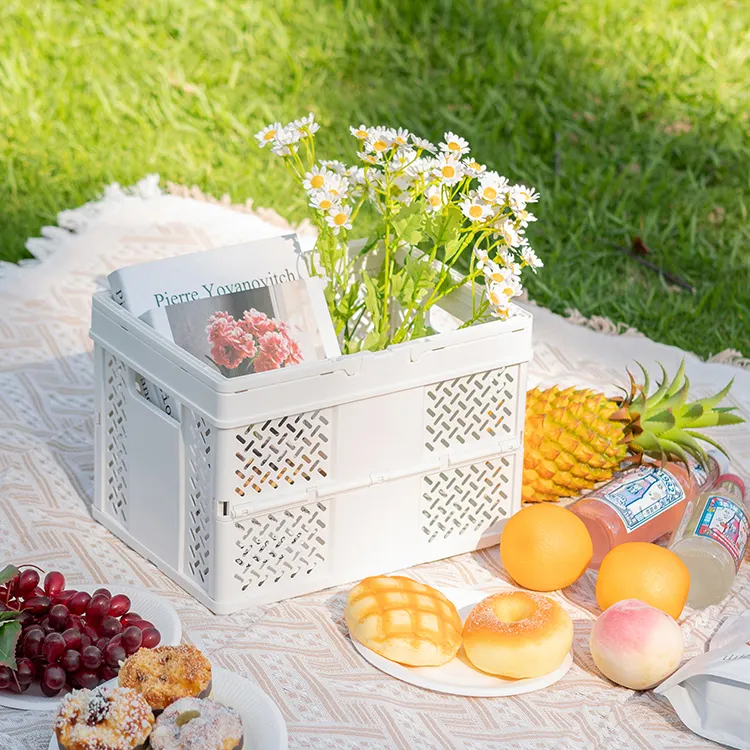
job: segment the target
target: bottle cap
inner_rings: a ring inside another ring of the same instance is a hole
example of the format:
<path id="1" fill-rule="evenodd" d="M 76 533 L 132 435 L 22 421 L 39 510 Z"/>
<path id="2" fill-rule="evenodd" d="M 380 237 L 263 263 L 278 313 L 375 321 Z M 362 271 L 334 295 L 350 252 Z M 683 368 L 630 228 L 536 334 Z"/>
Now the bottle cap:
<path id="1" fill-rule="evenodd" d="M 724 482 L 728 482 L 737 486 L 741 493 L 742 498 L 745 499 L 746 490 L 744 482 L 739 476 L 729 473 L 724 473 L 719 476 L 714 487 L 719 487 Z"/>

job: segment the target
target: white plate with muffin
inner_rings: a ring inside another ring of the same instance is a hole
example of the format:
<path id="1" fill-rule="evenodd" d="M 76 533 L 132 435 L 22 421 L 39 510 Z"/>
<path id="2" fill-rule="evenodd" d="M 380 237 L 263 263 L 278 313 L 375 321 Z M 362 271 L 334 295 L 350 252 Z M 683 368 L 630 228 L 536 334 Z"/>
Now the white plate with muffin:
<path id="1" fill-rule="evenodd" d="M 286 725 L 278 707 L 259 687 L 242 677 L 226 670 L 212 666 L 203 654 L 193 646 L 183 644 L 176 647 L 142 649 L 126 660 L 117 678 L 93 690 L 76 690 L 63 700 L 55 720 L 49 750 L 74 750 L 95 745 L 102 750 L 204 750 L 287 750 L 288 741 Z"/>
<path id="2" fill-rule="evenodd" d="M 382 671 L 402 681 L 433 691 L 476 697 L 495 697 L 521 694 L 542 689 L 555 683 L 567 673 L 573 662 L 571 654 L 573 627 L 570 617 L 554 599 L 532 592 L 508 587 L 490 595 L 474 589 L 445 588 L 437 589 L 402 576 L 375 576 L 364 580 L 350 590 L 344 615 L 355 648 L 368 661 Z"/>

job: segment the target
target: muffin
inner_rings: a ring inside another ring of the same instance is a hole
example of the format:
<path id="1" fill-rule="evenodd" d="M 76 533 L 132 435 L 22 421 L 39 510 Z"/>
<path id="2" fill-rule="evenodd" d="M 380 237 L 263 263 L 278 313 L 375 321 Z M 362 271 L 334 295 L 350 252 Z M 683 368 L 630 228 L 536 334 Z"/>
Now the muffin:
<path id="1" fill-rule="evenodd" d="M 152 750 L 239 750 L 244 745 L 242 719 L 235 710 L 212 701 L 193 698 L 182 698 L 173 703 L 163 711 L 156 721 L 150 739 Z"/>
<path id="2" fill-rule="evenodd" d="M 66 696 L 60 706 L 54 725 L 54 730 L 60 750 L 143 750 L 154 723 L 153 712 L 141 695 L 134 690 L 123 687 L 100 687 L 94 690 L 76 690 Z"/>
<path id="3" fill-rule="evenodd" d="M 207 658 L 195 647 L 187 644 L 176 646 L 164 646 L 152 649 L 142 648 L 124 662 L 119 673 L 119 686 L 134 689 L 143 696 L 156 715 L 179 699 L 187 697 L 204 698 L 211 694 L 211 665 Z"/>

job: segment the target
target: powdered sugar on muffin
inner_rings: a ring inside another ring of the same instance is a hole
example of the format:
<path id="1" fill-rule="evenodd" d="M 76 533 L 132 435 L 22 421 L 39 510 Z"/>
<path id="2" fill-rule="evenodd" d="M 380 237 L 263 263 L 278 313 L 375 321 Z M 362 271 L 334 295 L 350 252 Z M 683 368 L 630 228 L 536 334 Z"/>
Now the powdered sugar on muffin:
<path id="1" fill-rule="evenodd" d="M 243 738 L 243 730 L 241 718 L 235 710 L 209 700 L 190 698 L 182 698 L 169 706 L 157 719 L 150 740 L 153 750 L 235 750 L 241 746 Z"/>
<path id="2" fill-rule="evenodd" d="M 55 734 L 60 745 L 66 750 L 133 750 L 146 742 L 154 722 L 154 716 L 146 701 L 133 689 L 119 687 L 113 688 L 101 687 L 95 690 L 77 690 L 67 695 L 60 706 L 54 725 Z"/>

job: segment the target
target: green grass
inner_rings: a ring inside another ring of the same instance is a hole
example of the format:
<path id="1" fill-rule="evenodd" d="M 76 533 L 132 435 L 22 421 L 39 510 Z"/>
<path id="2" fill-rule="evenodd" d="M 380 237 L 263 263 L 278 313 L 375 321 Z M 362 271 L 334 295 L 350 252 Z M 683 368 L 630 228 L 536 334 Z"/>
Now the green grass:
<path id="1" fill-rule="evenodd" d="M 303 217 L 304 203 L 277 162 L 255 146 L 251 135 L 265 122 L 315 111 L 323 125 L 318 147 L 330 157 L 355 151 L 346 126 L 362 121 L 404 126 L 433 139 L 449 128 L 469 138 L 477 157 L 513 179 L 535 185 L 543 195 L 530 236 L 547 266 L 529 285 L 532 298 L 560 313 L 570 307 L 632 325 L 655 339 L 706 355 L 731 347 L 750 355 L 750 263 L 748 211 L 750 180 L 749 92 L 750 6 L 743 0 L 516 0 L 392 1 L 268 0 L 5 0 L 0 36 L 0 258 L 17 259 L 24 255 L 24 240 L 55 220 L 56 212 L 95 198 L 107 182 L 133 183 L 148 172 L 241 201 L 248 197 L 293 219 Z M 677 289 L 615 249 L 639 234 L 652 250 L 649 260 L 694 284 L 696 294 Z"/>

